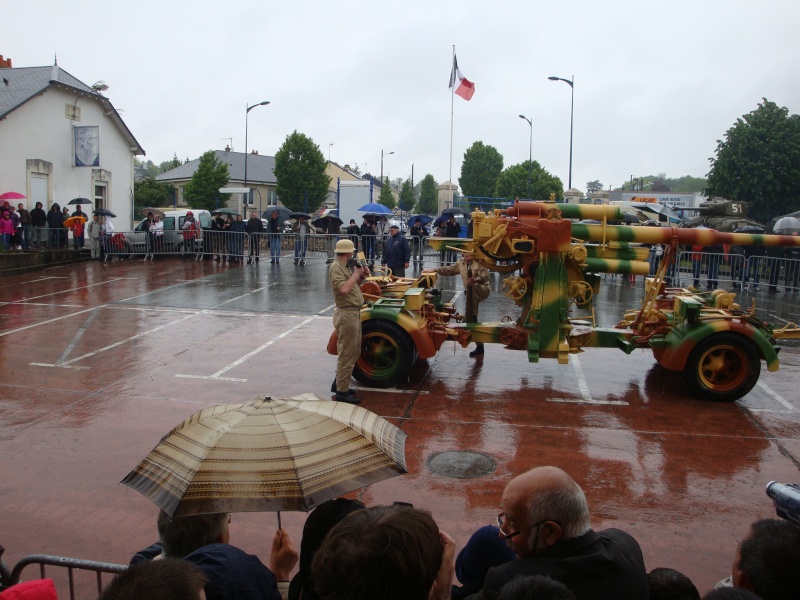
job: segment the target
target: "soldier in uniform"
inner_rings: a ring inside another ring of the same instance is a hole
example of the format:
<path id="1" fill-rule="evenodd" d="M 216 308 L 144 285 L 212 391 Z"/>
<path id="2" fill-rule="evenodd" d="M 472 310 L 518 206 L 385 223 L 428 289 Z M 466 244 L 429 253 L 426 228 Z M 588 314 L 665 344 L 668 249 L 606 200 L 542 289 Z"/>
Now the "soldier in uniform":
<path id="1" fill-rule="evenodd" d="M 335 248 L 336 257 L 329 267 L 328 275 L 335 304 L 333 322 L 337 337 L 337 351 L 338 355 L 336 377 L 331 390 L 336 395 L 335 400 L 355 404 L 360 402 L 350 387 L 352 372 L 361 350 L 361 324 L 360 309 L 364 302 L 359 283 L 369 275 L 369 269 L 365 266 L 347 267 L 348 260 L 354 257 L 355 247 L 350 238 L 337 241 Z"/>

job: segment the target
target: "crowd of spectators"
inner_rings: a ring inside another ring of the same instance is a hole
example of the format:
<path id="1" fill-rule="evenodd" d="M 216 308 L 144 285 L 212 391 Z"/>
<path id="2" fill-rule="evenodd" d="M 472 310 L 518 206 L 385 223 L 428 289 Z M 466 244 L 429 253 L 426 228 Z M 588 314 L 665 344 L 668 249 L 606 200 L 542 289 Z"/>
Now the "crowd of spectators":
<path id="1" fill-rule="evenodd" d="M 279 529 L 274 536 L 268 566 L 230 544 L 228 513 L 172 518 L 162 512 L 157 521 L 160 542 L 134 556 L 130 570 L 116 578 L 105 590 L 100 600 L 228 598 L 300 600 L 653 600 L 795 599 L 800 595 L 800 528 L 787 521 L 771 519 L 755 521 L 737 548 L 731 575 L 702 596 L 688 576 L 662 565 L 647 572 L 639 542 L 626 532 L 615 528 L 595 530 L 591 527 L 586 496 L 580 486 L 564 471 L 553 466 L 536 467 L 511 479 L 502 492 L 496 526 L 481 526 L 457 555 L 453 539 L 440 529 L 430 512 L 404 504 L 367 507 L 357 500 L 335 499 L 322 504 L 309 515 L 303 530 L 300 553 L 286 531 Z M 299 562 L 299 568 L 290 583 L 290 574 Z"/>

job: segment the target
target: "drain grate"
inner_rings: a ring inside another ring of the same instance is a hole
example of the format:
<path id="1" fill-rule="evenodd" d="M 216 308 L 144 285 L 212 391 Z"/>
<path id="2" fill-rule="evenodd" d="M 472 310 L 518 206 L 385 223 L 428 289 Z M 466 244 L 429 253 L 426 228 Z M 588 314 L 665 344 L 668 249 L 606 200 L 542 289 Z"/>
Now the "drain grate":
<path id="1" fill-rule="evenodd" d="M 481 477 L 492 473 L 497 465 L 491 457 L 480 453 L 468 451 L 445 451 L 433 455 L 428 461 L 428 466 L 430 470 L 437 474 L 447 477 L 463 479 L 469 479 Z"/>

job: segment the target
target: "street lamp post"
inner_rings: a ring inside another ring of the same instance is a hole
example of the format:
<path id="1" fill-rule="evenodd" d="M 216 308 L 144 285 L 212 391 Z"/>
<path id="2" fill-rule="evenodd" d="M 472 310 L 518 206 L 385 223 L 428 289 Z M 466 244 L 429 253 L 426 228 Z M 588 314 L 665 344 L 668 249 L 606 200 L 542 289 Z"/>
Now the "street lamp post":
<path id="1" fill-rule="evenodd" d="M 532 135 L 532 119 L 528 119 L 528 118 L 521 114 L 518 116 L 529 124 L 530 130 L 529 157 L 529 174 L 528 195 L 528 199 L 532 199 Z"/>
<path id="2" fill-rule="evenodd" d="M 247 170 L 248 172 L 248 116 L 250 111 L 258 106 L 264 106 L 270 104 L 270 101 L 265 101 L 246 107 L 246 124 L 245 147 L 244 181 L 243 187 L 247 189 L 248 177 Z M 249 198 L 249 191 L 247 191 L 245 197 L 243 204 L 243 215 L 246 215 Z"/>
<path id="3" fill-rule="evenodd" d="M 335 144 L 332 142 L 330 142 L 329 145 L 328 162 L 330 162 L 331 158 L 331 147 Z"/>
<path id="4" fill-rule="evenodd" d="M 382 148 L 381 153 L 381 160 L 380 181 L 382 186 L 384 183 L 383 172 L 384 160 L 384 155 L 391 155 L 395 153 L 394 151 L 388 152 L 384 152 Z"/>
<path id="5" fill-rule="evenodd" d="M 574 104 L 574 74 L 571 81 L 570 80 L 553 76 L 548 77 L 549 80 L 554 81 L 562 81 L 566 83 L 570 86 L 572 98 L 571 99 L 571 108 L 570 131 L 570 147 L 569 170 L 569 189 L 572 189 L 572 162 L 573 128 Z"/>

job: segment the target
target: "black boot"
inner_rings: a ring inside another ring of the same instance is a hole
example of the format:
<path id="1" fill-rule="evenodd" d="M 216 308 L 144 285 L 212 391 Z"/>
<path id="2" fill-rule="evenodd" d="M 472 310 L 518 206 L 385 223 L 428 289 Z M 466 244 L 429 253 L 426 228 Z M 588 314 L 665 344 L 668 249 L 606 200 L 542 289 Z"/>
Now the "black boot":
<path id="1" fill-rule="evenodd" d="M 472 358 L 479 356 L 483 356 L 484 354 L 484 344 L 482 343 L 477 343 L 475 349 L 468 354 Z"/>

